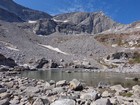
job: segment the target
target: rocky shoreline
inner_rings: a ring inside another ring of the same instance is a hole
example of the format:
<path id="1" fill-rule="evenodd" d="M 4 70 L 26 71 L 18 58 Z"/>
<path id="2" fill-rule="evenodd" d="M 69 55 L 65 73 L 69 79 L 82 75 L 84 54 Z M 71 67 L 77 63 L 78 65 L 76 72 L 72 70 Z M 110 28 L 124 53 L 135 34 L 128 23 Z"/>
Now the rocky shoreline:
<path id="1" fill-rule="evenodd" d="M 23 77 L 19 77 L 12 74 L 10 76 L 9 73 L 4 72 L 0 72 L 0 105 L 140 105 L 140 99 L 139 101 L 140 95 L 140 86 L 138 85 L 134 86 L 130 89 L 131 88 L 125 88 L 120 85 L 109 86 L 101 84 L 101 85 L 95 88 L 95 87 L 88 86 L 84 83 L 76 79 L 74 79 L 70 81 L 63 80 L 56 82 L 53 80 L 48 81 L 32 79 Z"/>

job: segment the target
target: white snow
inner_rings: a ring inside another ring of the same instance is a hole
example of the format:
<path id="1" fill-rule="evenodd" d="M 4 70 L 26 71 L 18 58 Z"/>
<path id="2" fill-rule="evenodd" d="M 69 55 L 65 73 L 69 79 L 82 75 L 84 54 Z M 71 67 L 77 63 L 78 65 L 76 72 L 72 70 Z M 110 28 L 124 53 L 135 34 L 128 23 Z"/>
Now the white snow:
<path id="1" fill-rule="evenodd" d="M 10 49 L 11 50 L 18 51 L 20 50 L 13 47 L 6 46 L 6 48 Z"/>
<path id="2" fill-rule="evenodd" d="M 37 23 L 37 21 L 35 21 L 29 20 L 28 23 L 33 24 Z"/>
<path id="3" fill-rule="evenodd" d="M 117 44 L 113 44 L 112 47 L 117 47 L 118 45 Z"/>
<path id="4" fill-rule="evenodd" d="M 17 49 L 17 47 L 9 43 L 2 41 L 0 41 L 0 42 L 4 44 L 6 48 L 7 48 L 14 51 L 19 51 L 19 49 Z"/>
<path id="5" fill-rule="evenodd" d="M 70 55 L 67 53 L 62 51 L 58 48 L 55 48 L 49 45 L 38 44 L 41 46 L 49 49 L 60 53 L 66 55 Z"/>
<path id="6" fill-rule="evenodd" d="M 69 21 L 67 20 L 62 21 L 65 23 L 66 23 Z"/>
<path id="7" fill-rule="evenodd" d="M 70 20 L 63 20 L 65 21 L 53 19 L 53 21 L 57 22 L 61 22 L 66 23 Z"/>
<path id="8" fill-rule="evenodd" d="M 140 26 L 136 26 L 136 28 L 140 28 Z"/>

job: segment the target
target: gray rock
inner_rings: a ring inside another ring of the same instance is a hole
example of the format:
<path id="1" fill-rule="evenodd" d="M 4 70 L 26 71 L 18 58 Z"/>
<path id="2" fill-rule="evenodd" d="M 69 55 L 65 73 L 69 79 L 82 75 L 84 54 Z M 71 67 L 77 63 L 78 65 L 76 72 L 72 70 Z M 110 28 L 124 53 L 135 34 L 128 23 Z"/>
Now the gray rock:
<path id="1" fill-rule="evenodd" d="M 65 88 L 63 87 L 55 87 L 57 88 L 53 88 L 52 91 L 54 93 L 61 93 L 65 91 Z"/>
<path id="2" fill-rule="evenodd" d="M 44 87 L 45 89 L 49 89 L 50 88 L 50 84 L 47 82 L 45 82 L 45 86 Z"/>
<path id="3" fill-rule="evenodd" d="M 132 90 L 135 91 L 140 91 L 140 86 L 138 85 L 136 85 L 132 87 Z"/>
<path id="4" fill-rule="evenodd" d="M 43 68 L 44 65 L 49 63 L 49 61 L 44 58 L 41 59 L 36 62 L 36 68 Z"/>
<path id="5" fill-rule="evenodd" d="M 103 12 L 90 13 L 80 12 L 75 12 L 73 13 L 68 13 L 55 16 L 54 19 L 61 21 L 56 23 L 58 24 L 57 27 L 57 31 L 61 33 L 70 34 L 80 34 L 84 33 L 93 34 L 101 32 L 106 30 L 110 28 L 108 27 L 112 27 L 118 24 L 116 23 L 110 19 L 105 16 Z M 64 21 L 68 21 L 66 23 L 62 22 Z"/>
<path id="6" fill-rule="evenodd" d="M 50 102 L 46 99 L 38 98 L 34 101 L 33 105 L 50 105 Z"/>
<path id="7" fill-rule="evenodd" d="M 102 97 L 105 98 L 112 96 L 111 95 L 108 91 L 104 91 L 102 94 Z"/>
<path id="8" fill-rule="evenodd" d="M 53 80 L 51 80 L 49 81 L 50 85 L 56 84 L 55 83 L 55 81 Z"/>
<path id="9" fill-rule="evenodd" d="M 10 103 L 14 105 L 18 105 L 20 103 L 19 99 L 13 99 L 9 101 L 11 102 Z"/>
<path id="10" fill-rule="evenodd" d="M 0 100 L 0 105 L 9 105 L 10 104 L 8 99 L 2 99 L 4 100 Z"/>
<path id="11" fill-rule="evenodd" d="M 8 89 L 2 88 L 0 88 L 0 94 L 6 92 L 7 90 Z"/>
<path id="12" fill-rule="evenodd" d="M 67 85 L 67 81 L 65 80 L 60 80 L 62 81 L 58 81 L 56 84 L 56 86 L 62 86 Z"/>
<path id="13" fill-rule="evenodd" d="M 98 83 L 98 88 L 108 88 L 110 86 L 107 82 L 101 81 Z"/>
<path id="14" fill-rule="evenodd" d="M 91 105 L 112 105 L 109 99 L 105 98 L 100 98 L 102 99 L 99 99 L 91 103 Z"/>
<path id="15" fill-rule="evenodd" d="M 80 97 L 81 99 L 88 100 L 95 100 L 99 98 L 99 96 L 97 92 L 95 91 L 87 93 L 82 93 Z"/>
<path id="16" fill-rule="evenodd" d="M 62 100 L 58 100 L 54 102 L 51 104 L 49 105 L 75 105 L 76 104 L 74 100 L 70 99 L 60 99 Z"/>
<path id="17" fill-rule="evenodd" d="M 134 93 L 133 96 L 136 97 L 140 97 L 140 86 L 138 85 L 136 85 L 132 87 L 133 93 Z"/>
<path id="18" fill-rule="evenodd" d="M 74 80 L 70 81 L 70 88 L 76 91 L 80 91 L 83 90 L 83 86 L 82 86 L 81 82 L 76 79 L 72 79 Z"/>
<path id="19" fill-rule="evenodd" d="M 17 65 L 14 60 L 10 58 L 6 58 L 4 55 L 0 54 L 0 65 L 2 65 L 12 67 L 17 66 Z"/>
<path id="20" fill-rule="evenodd" d="M 4 85 L 9 88 L 12 88 L 14 86 L 14 82 L 12 81 L 8 82 L 7 81 Z"/>
<path id="21" fill-rule="evenodd" d="M 127 91 L 128 89 L 129 88 L 124 88 L 120 85 L 115 85 L 110 87 L 111 90 L 115 90 L 117 92 Z"/>
<path id="22" fill-rule="evenodd" d="M 28 93 L 33 93 L 34 94 L 39 92 L 41 90 L 37 87 L 27 87 L 25 91 Z"/>
<path id="23" fill-rule="evenodd" d="M 4 99 L 9 98 L 10 94 L 6 92 L 0 94 L 0 99 Z"/>

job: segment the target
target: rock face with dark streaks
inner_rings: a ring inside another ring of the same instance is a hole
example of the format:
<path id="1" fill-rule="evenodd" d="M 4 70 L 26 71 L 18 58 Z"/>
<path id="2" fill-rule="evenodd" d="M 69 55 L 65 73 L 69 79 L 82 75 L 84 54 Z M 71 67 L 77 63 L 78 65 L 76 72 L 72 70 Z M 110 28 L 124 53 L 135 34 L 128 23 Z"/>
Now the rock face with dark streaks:
<path id="1" fill-rule="evenodd" d="M 10 58 L 6 58 L 4 55 L 0 54 L 0 65 L 12 67 L 17 66 L 17 65 L 14 60 Z"/>
<path id="2" fill-rule="evenodd" d="M 53 18 L 54 21 L 58 23 L 57 27 L 59 32 L 61 33 L 70 34 L 84 34 L 82 33 L 93 34 L 99 33 L 101 32 L 109 29 L 117 25 L 118 24 L 111 19 L 106 16 L 105 15 L 103 12 L 88 13 L 84 12 L 73 12 L 75 13 L 70 13 L 58 15 L 54 17 Z"/>

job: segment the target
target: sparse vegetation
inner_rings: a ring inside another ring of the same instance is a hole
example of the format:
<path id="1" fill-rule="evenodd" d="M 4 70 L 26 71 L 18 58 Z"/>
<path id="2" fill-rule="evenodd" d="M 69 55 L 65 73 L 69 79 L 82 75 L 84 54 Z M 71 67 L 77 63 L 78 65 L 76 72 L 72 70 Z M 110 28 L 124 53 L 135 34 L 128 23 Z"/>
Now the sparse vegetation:
<path id="1" fill-rule="evenodd" d="M 130 92 L 124 92 L 119 94 L 122 96 L 125 97 L 131 97 L 133 94 Z"/>
<path id="2" fill-rule="evenodd" d="M 140 53 L 136 51 L 135 53 L 134 51 L 134 55 L 133 58 L 129 60 L 129 64 L 133 64 L 140 63 Z"/>

